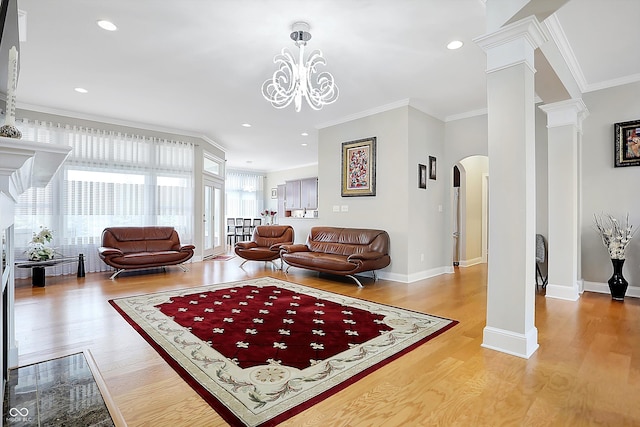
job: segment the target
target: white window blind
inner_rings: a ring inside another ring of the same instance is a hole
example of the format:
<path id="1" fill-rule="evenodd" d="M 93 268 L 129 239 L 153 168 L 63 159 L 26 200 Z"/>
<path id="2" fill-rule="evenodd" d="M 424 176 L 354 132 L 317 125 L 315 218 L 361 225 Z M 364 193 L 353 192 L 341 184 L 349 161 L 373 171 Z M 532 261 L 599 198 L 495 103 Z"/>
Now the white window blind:
<path id="1" fill-rule="evenodd" d="M 260 214 L 263 210 L 264 202 L 264 176 L 259 174 L 228 170 L 226 177 L 225 185 L 226 197 L 226 214 L 228 218 L 260 218 Z"/>
<path id="2" fill-rule="evenodd" d="M 54 232 L 53 245 L 61 255 L 68 256 L 84 255 L 86 272 L 105 271 L 110 268 L 99 259 L 97 252 L 103 229 L 112 226 L 166 225 L 175 227 L 183 243 L 191 243 L 193 239 L 194 197 L 193 179 L 194 148 L 192 143 L 75 126 L 63 126 L 42 122 L 24 121 L 19 124 L 24 139 L 68 145 L 72 147 L 71 154 L 46 188 L 29 190 L 22 195 L 16 207 L 16 259 L 25 259 L 24 251 L 34 232 L 38 232 L 40 226 L 46 226 Z M 48 268 L 48 274 L 70 274 L 77 268 L 75 263 Z M 26 277 L 29 273 L 28 269 L 16 269 L 16 277 Z"/>

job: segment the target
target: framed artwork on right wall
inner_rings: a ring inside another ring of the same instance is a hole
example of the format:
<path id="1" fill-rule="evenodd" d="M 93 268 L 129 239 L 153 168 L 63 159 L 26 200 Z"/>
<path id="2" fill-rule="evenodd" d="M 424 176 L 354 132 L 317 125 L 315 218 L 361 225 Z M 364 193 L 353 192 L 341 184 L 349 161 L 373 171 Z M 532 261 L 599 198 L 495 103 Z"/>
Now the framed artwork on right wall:
<path id="1" fill-rule="evenodd" d="M 616 123 L 614 124 L 614 167 L 635 166 L 640 166 L 640 120 Z"/>

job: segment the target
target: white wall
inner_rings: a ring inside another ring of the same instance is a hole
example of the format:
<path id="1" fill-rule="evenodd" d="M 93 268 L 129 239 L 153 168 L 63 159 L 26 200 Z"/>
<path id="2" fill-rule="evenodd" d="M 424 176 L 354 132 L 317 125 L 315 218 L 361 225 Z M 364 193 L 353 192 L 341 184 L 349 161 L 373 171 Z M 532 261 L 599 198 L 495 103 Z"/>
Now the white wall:
<path id="1" fill-rule="evenodd" d="M 536 227 L 537 233 L 547 237 L 548 235 L 548 160 L 547 156 L 548 150 L 548 139 L 547 118 L 545 113 L 536 107 L 536 147 L 535 151 L 536 165 Z"/>
<path id="2" fill-rule="evenodd" d="M 535 157 L 536 167 L 536 234 L 542 234 L 547 241 L 549 235 L 548 226 L 549 221 L 548 214 L 548 150 L 548 139 L 547 116 L 540 108 L 536 108 L 536 137 Z M 545 257 L 545 262 L 540 264 L 542 274 L 545 275 L 547 270 L 547 260 Z"/>
<path id="3" fill-rule="evenodd" d="M 444 123 L 409 106 L 405 106 L 323 129 L 319 133 L 319 216 L 326 225 L 383 229 L 389 233 L 391 244 L 390 253 L 391 265 L 382 272 L 381 276 L 393 280 L 408 282 L 443 272 L 442 235 L 444 213 L 437 208 L 441 205 L 446 179 L 440 171 L 436 180 L 428 180 L 426 191 L 418 188 L 417 173 L 419 163 L 428 164 L 428 155 L 435 156 L 441 163 L 444 158 Z M 369 137 L 377 137 L 377 160 L 376 197 L 341 197 L 341 165 L 342 143 Z M 348 212 L 333 212 L 333 206 L 347 206 Z"/>
<path id="4" fill-rule="evenodd" d="M 445 212 L 443 204 L 444 193 L 448 186 L 447 174 L 440 167 L 444 162 L 444 124 L 445 123 L 409 106 L 408 157 L 406 161 L 408 171 L 406 187 L 408 188 L 408 216 L 409 232 L 407 236 L 408 248 L 408 260 L 407 271 L 409 282 L 437 274 L 441 274 L 448 261 L 442 250 Z M 418 189 L 418 164 L 424 164 L 429 168 L 429 155 L 436 158 L 436 180 L 427 179 L 427 189 Z"/>
<path id="5" fill-rule="evenodd" d="M 446 180 L 446 190 L 443 195 L 443 202 L 446 214 L 444 218 L 443 236 L 443 252 L 448 258 L 446 265 L 452 265 L 453 251 L 453 239 L 452 235 L 453 227 L 453 166 L 466 158 L 473 156 L 488 156 L 488 129 L 487 114 L 447 122 L 445 126 L 445 147 L 444 162 L 440 169 Z"/>
<path id="6" fill-rule="evenodd" d="M 364 228 L 382 229 L 387 231 L 390 237 L 390 247 L 391 265 L 382 271 L 381 276 L 406 282 L 408 271 L 409 197 L 407 184 L 410 172 L 413 177 L 415 170 L 407 171 L 408 147 L 408 107 L 402 107 L 326 128 L 320 129 L 318 138 L 319 218 L 323 219 L 324 225 Z M 376 174 L 376 196 L 356 197 L 341 197 L 341 167 L 342 143 L 368 138 L 377 137 Z M 332 206 L 346 206 L 348 211 L 333 212 Z"/>
<path id="7" fill-rule="evenodd" d="M 593 214 L 609 213 L 621 220 L 629 213 L 630 223 L 637 229 L 640 225 L 640 197 L 638 197 L 638 183 L 640 179 L 640 166 L 614 168 L 614 123 L 640 119 L 640 82 L 583 94 L 583 99 L 590 113 L 583 123 L 582 154 L 582 222 L 581 232 L 582 276 L 585 281 L 606 283 L 613 273 L 608 254 L 593 226 Z M 640 289 L 640 234 L 636 234 L 627 249 L 627 257 L 624 267 L 623 273 L 630 286 L 635 288 L 636 296 Z"/>

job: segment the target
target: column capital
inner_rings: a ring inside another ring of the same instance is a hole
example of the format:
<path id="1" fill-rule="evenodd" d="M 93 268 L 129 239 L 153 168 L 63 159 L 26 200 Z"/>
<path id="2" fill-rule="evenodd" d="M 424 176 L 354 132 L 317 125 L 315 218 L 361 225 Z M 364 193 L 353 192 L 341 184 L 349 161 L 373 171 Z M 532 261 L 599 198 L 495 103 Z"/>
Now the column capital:
<path id="1" fill-rule="evenodd" d="M 540 109 L 547 114 L 547 127 L 550 128 L 571 125 L 576 127 L 579 132 L 582 132 L 582 121 L 589 115 L 589 111 L 581 98 L 576 98 L 538 106 Z"/>
<path id="2" fill-rule="evenodd" d="M 548 39 L 544 31 L 535 16 L 531 16 L 503 27 L 496 31 L 473 39 L 474 42 L 486 52 L 487 56 L 487 73 L 497 71 L 515 65 L 524 63 L 535 72 L 534 63 L 534 50 L 546 42 Z"/>

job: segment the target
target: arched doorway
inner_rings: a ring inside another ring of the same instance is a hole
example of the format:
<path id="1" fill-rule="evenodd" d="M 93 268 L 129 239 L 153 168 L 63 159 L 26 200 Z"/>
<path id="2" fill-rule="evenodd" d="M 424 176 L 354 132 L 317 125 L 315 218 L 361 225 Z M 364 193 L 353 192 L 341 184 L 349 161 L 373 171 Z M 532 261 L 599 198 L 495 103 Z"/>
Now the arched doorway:
<path id="1" fill-rule="evenodd" d="M 464 158 L 455 165 L 453 171 L 454 181 L 451 189 L 453 204 L 452 219 L 454 260 L 454 266 L 464 267 L 487 262 L 488 250 L 488 157 L 478 155 Z M 459 179 L 455 178 L 459 174 Z"/>

